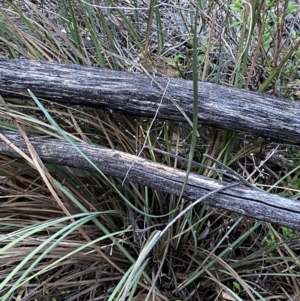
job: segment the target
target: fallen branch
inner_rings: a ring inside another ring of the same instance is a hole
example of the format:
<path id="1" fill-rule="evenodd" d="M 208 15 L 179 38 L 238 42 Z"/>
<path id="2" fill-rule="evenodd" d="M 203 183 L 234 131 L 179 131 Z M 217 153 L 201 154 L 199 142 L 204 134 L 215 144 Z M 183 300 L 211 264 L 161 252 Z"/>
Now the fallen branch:
<path id="1" fill-rule="evenodd" d="M 214 207 L 220 208 L 260 220 L 270 222 L 291 228 L 300 231 L 300 206 L 299 202 L 276 196 L 241 184 L 235 187 L 231 187 L 230 184 L 211 179 L 191 173 L 188 180 L 183 196 L 189 200 L 194 201 L 206 195 L 211 192 L 224 187 L 223 190 L 204 199 L 202 203 Z M 122 152 L 98 146 L 76 142 L 77 146 L 92 160 L 103 173 L 123 179 L 126 175 L 127 180 L 151 187 L 178 196 L 182 189 L 185 176 L 185 172 L 132 155 Z M 30 141 L 43 162 L 91 170 L 93 169 L 89 163 L 66 141 L 54 139 L 45 139 L 37 137 L 30 137 Z M 3 134 L 9 141 L 27 154 L 29 154 L 25 143 L 20 134 L 14 132 L 0 130 L 0 138 Z M 6 143 L 0 139 L 0 149 L 0 153 L 16 157 L 20 156 Z"/>
<path id="2" fill-rule="evenodd" d="M 191 81 L 158 77 L 153 80 L 148 76 L 124 72 L 120 72 L 97 68 L 51 62 L 20 60 L 0 60 L 0 92 L 2 96 L 7 97 L 19 94 L 28 95 L 28 88 L 39 98 L 47 99 L 53 102 L 68 103 L 72 105 L 78 105 L 91 106 L 108 110 L 114 110 L 129 114 L 154 117 L 160 103 L 158 117 L 174 120 L 185 120 L 185 118 L 174 103 L 178 104 L 189 118 L 192 118 L 192 111 L 193 87 Z M 261 137 L 266 137 L 296 145 L 300 145 L 300 103 L 284 99 L 275 98 L 269 95 L 231 88 L 209 83 L 199 83 L 199 123 L 225 129 L 248 132 Z"/>

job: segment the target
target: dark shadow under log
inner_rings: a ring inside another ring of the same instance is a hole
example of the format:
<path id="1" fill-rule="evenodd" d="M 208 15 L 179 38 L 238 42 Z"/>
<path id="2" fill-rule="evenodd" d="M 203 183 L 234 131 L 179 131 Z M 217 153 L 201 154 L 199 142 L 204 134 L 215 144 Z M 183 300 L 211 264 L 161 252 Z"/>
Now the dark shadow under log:
<path id="1" fill-rule="evenodd" d="M 210 192 L 224 187 L 228 187 L 222 191 L 204 199 L 202 203 L 214 207 L 220 208 L 260 220 L 274 223 L 300 231 L 300 203 L 270 194 L 256 188 L 249 187 L 241 184 L 232 188 L 230 184 L 211 179 L 191 173 L 188 180 L 183 196 L 189 200 L 194 201 L 206 195 Z M 160 164 L 122 152 L 98 146 L 76 142 L 77 146 L 92 160 L 103 173 L 123 179 L 127 176 L 127 180 L 151 187 L 178 196 L 182 188 L 186 172 Z M 48 163 L 80 168 L 88 170 L 93 170 L 89 163 L 66 141 L 54 139 L 46 139 L 35 137 L 30 137 L 30 141 L 39 156 L 43 162 Z M 25 142 L 20 134 L 13 132 L 0 130 L 0 153 L 15 157 L 20 157 L 10 146 L 13 144 L 27 154 L 29 153 Z M 4 138 L 8 139 L 10 143 L 6 143 Z"/>
<path id="2" fill-rule="evenodd" d="M 20 60 L 0 60 L 0 96 L 9 97 L 20 93 L 28 96 L 28 88 L 38 97 L 56 102 L 88 106 L 119 111 L 140 116 L 154 116 L 159 107 L 158 117 L 174 120 L 184 120 L 186 119 L 174 104 L 174 100 L 191 119 L 192 113 L 193 86 L 191 81 L 160 77 L 153 79 L 146 75 L 128 73 L 97 68 L 51 62 Z M 199 84 L 199 123 L 225 129 L 247 132 L 262 137 L 266 137 L 291 144 L 300 145 L 300 104 L 286 99 L 275 98 L 269 95 L 246 91 L 203 82 Z"/>

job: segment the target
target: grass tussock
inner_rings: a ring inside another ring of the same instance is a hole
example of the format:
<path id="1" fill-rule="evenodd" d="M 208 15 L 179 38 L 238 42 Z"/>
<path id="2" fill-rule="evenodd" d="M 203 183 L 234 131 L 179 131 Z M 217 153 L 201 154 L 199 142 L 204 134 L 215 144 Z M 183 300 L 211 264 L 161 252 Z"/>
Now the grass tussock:
<path id="1" fill-rule="evenodd" d="M 120 179 L 107 177 L 97 170 L 93 172 L 42 163 L 28 140 L 28 134 L 92 143 L 134 154 L 171 166 L 226 181 L 225 176 L 217 171 L 218 164 L 210 156 L 233 169 L 250 182 L 270 192 L 298 200 L 300 195 L 299 172 L 299 148 L 286 145 L 278 145 L 257 137 L 204 127 L 197 128 L 197 114 L 193 114 L 194 131 L 188 123 L 136 117 L 81 107 L 70 107 L 37 100 L 33 97 L 29 102 L 15 98 L 1 99 L 0 110 L 1 128 L 19 131 L 27 143 L 30 156 L 18 150 L 20 159 L 0 155 L 0 300 L 134 300 L 300 300 L 299 259 L 300 238 L 298 233 L 286 228 L 264 223 L 198 204 L 192 210 L 184 211 L 191 203 L 187 200 Z M 150 76 L 165 76 L 212 82 L 299 100 L 300 32 L 299 1 L 160 1 L 62 0 L 58 1 L 0 0 L 0 57 L 59 61 L 125 71 L 146 73 Z M 189 158 L 203 165 L 195 167 Z M 198 107 L 195 96 L 194 113 Z"/>

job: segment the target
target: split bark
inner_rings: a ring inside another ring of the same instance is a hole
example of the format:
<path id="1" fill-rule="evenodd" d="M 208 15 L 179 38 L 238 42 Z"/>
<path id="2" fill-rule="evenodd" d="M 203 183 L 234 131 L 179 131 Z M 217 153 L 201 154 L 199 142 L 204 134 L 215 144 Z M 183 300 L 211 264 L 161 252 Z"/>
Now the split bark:
<path id="1" fill-rule="evenodd" d="M 300 231 L 300 203 L 295 201 L 276 196 L 241 184 L 235 187 L 230 187 L 230 184 L 201 176 L 191 172 L 183 196 L 183 197 L 191 201 L 195 201 L 211 192 L 224 187 L 222 191 L 212 195 L 208 198 L 204 199 L 202 203 L 214 207 L 220 208 L 260 220 L 270 222 L 291 228 Z M 135 182 L 175 195 L 179 195 L 183 186 L 185 176 L 185 172 L 179 170 L 119 151 L 113 150 L 99 146 L 76 142 L 76 144 L 96 165 L 103 173 L 109 175 Z M 45 139 L 37 137 L 30 137 L 31 143 L 44 163 L 48 163 L 80 168 L 93 171 L 93 167 L 66 141 L 55 139 Z M 0 136 L 3 135 L 10 141 L 11 145 L 6 143 L 0 139 L 0 153 L 15 157 L 19 157 L 18 153 L 11 148 L 12 143 L 28 155 L 29 153 L 25 142 L 22 138 L 20 134 L 14 132 L 1 130 Z"/>

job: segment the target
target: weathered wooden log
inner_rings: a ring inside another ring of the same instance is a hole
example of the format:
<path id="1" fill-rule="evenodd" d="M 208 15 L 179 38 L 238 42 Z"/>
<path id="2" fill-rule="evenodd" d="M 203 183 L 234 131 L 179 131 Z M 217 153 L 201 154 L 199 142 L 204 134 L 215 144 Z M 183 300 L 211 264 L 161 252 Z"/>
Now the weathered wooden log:
<path id="1" fill-rule="evenodd" d="M 158 117 L 174 120 L 186 120 L 174 103 L 176 101 L 189 118 L 192 118 L 192 111 L 193 87 L 191 81 L 160 77 L 153 79 L 145 75 L 120 72 L 97 68 L 51 62 L 20 60 L 0 60 L 0 94 L 5 97 L 19 94 L 28 95 L 27 89 L 31 90 L 38 98 L 42 98 L 57 102 L 88 106 L 119 111 L 130 114 L 153 117 L 159 108 Z M 248 132 L 258 136 L 271 138 L 275 140 L 297 145 L 300 145 L 300 103 L 284 99 L 275 98 L 269 95 L 231 88 L 209 83 L 199 83 L 199 123 L 225 129 Z"/>
<path id="2" fill-rule="evenodd" d="M 300 203 L 298 202 L 267 193 L 261 190 L 242 185 L 243 184 L 231 188 L 230 184 L 201 176 L 191 172 L 184 192 L 183 197 L 189 200 L 194 201 L 206 195 L 210 192 L 223 187 L 228 188 L 212 195 L 202 201 L 203 204 L 231 211 L 243 215 L 257 219 L 274 223 L 300 231 Z M 183 185 L 185 177 L 185 172 L 129 154 L 99 146 L 76 142 L 76 144 L 96 165 L 103 173 L 124 179 L 126 175 L 127 180 L 151 187 L 174 195 L 180 195 Z M 52 138 L 48 139 L 36 137 L 30 137 L 31 143 L 43 162 L 80 168 L 88 170 L 93 170 L 93 168 L 68 142 Z M 11 147 L 12 143 L 27 154 L 29 154 L 26 144 L 20 134 L 14 132 L 1 130 L 0 133 L 0 153 L 16 157 L 20 157 Z M 11 142 L 9 143 L 4 142 L 3 136 Z"/>

